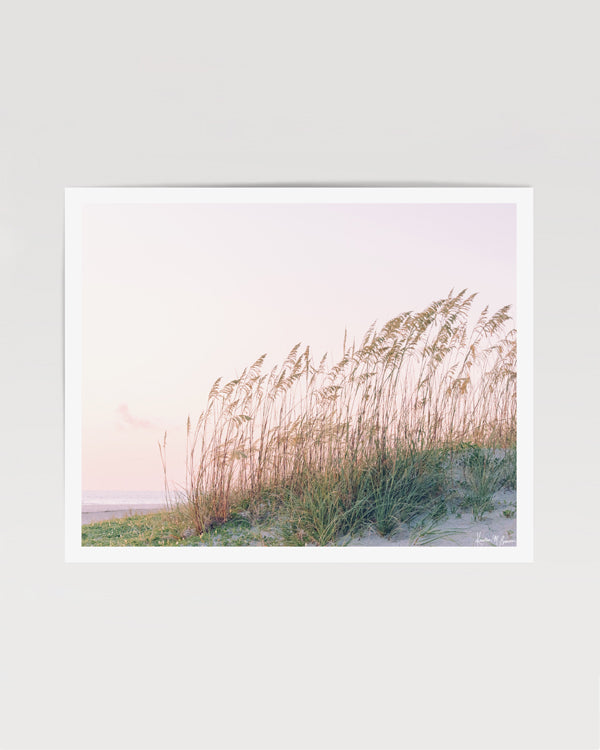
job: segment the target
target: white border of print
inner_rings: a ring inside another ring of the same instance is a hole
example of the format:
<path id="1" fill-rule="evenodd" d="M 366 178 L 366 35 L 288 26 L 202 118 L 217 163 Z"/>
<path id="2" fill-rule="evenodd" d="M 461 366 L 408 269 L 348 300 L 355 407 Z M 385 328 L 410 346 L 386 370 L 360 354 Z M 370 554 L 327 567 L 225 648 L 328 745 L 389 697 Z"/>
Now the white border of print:
<path id="1" fill-rule="evenodd" d="M 383 562 L 533 562 L 533 192 L 531 188 L 292 188 L 217 187 L 213 188 L 67 188 L 65 192 L 65 549 L 67 562 L 296 562 Z M 82 262 L 82 216 L 84 206 L 94 204 L 258 203 L 509 203 L 517 205 L 517 285 L 518 347 L 517 462 L 518 470 L 517 541 L 514 546 L 490 547 L 313 547 L 309 548 L 211 547 L 81 547 L 81 458 Z"/>

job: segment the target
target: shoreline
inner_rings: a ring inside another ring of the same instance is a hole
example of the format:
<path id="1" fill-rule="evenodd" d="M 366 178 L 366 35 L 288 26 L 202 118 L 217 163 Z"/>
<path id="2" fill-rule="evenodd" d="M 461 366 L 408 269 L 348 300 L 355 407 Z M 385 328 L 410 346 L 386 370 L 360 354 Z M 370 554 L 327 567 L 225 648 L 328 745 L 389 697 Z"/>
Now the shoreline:
<path id="1" fill-rule="evenodd" d="M 93 503 L 83 503 L 81 513 L 81 521 L 82 525 L 99 522 L 116 518 L 121 518 L 133 515 L 147 514 L 164 511 L 169 509 L 165 503 L 161 505 L 145 503 L 123 503 L 119 504 Z"/>

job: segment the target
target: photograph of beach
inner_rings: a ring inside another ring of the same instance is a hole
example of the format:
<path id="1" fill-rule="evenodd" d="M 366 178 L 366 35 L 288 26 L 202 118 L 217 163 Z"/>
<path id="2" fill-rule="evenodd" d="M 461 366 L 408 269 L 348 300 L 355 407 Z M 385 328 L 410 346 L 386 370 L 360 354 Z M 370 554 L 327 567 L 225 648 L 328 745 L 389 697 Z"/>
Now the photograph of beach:
<path id="1" fill-rule="evenodd" d="M 391 199 L 374 202 L 312 200 L 308 190 L 305 201 L 95 202 L 82 209 L 81 528 L 81 547 L 511 548 L 517 545 L 517 207 L 513 201 L 423 202 Z"/>

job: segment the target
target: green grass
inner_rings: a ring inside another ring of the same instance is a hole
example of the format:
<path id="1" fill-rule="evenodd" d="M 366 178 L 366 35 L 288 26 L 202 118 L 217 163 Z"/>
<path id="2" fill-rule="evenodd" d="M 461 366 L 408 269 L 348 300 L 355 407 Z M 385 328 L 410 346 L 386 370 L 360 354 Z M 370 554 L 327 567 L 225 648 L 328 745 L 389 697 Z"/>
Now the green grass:
<path id="1" fill-rule="evenodd" d="M 184 536 L 185 529 L 179 516 L 175 513 L 167 511 L 141 515 L 133 515 L 122 518 L 117 518 L 82 526 L 82 546 L 179 546 L 183 544 L 192 544 L 198 540 L 198 536 L 191 536 L 187 540 Z"/>
<path id="2" fill-rule="evenodd" d="M 345 501 L 342 492 L 343 484 L 334 483 L 323 477 L 316 477 L 306 483 L 300 490 L 290 492 L 287 502 L 284 506 L 286 521 L 284 525 L 284 542 L 289 545 L 301 545 L 312 544 L 320 546 L 335 544 L 339 537 L 357 531 L 362 521 L 361 515 L 357 510 L 356 503 Z"/>
<path id="3" fill-rule="evenodd" d="M 435 545 L 436 542 L 443 541 L 450 541 L 456 544 L 456 536 L 461 534 L 461 529 L 440 529 L 439 522 L 433 517 L 418 522 L 411 530 L 408 543 L 412 546 L 418 546 Z"/>
<path id="4" fill-rule="evenodd" d="M 197 538 L 197 543 L 203 546 L 276 546 L 282 543 L 277 529 L 275 533 L 265 524 L 254 525 L 247 517 L 234 515 L 231 519 L 219 526 L 214 527 Z"/>
<path id="5" fill-rule="evenodd" d="M 378 532 L 383 536 L 391 536 L 401 523 L 407 523 L 417 516 L 440 511 L 439 502 L 445 479 L 442 466 L 440 451 L 427 450 L 419 452 L 398 451 L 394 456 L 379 462 L 366 471 L 361 480 L 358 493 L 358 503 L 365 521 L 371 522 Z"/>
<path id="6" fill-rule="evenodd" d="M 463 450 L 459 460 L 463 470 L 463 478 L 464 495 L 460 506 L 472 510 L 474 520 L 482 520 L 485 515 L 494 509 L 493 496 L 501 488 L 513 483 L 513 474 L 512 451 L 499 455 L 492 449 L 471 443 L 462 446 Z"/>
<path id="7" fill-rule="evenodd" d="M 502 462 L 502 468 L 501 485 L 511 490 L 516 490 L 517 482 L 517 462 L 516 447 L 513 446 L 506 449 Z"/>
<path id="8" fill-rule="evenodd" d="M 264 529 L 253 527 L 249 520 L 239 516 L 235 516 L 219 526 L 211 528 L 200 535 L 193 533 L 184 521 L 184 517 L 176 512 L 166 512 L 136 515 L 89 524 L 82 526 L 82 546 L 132 546 L 153 547 L 176 546 L 270 546 L 280 542 Z"/>

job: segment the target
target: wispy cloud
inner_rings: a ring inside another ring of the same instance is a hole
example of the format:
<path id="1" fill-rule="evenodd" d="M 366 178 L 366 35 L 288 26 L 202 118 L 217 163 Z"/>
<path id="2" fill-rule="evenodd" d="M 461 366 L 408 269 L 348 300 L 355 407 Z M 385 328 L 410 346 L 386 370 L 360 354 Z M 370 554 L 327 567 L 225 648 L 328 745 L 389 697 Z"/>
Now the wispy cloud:
<path id="1" fill-rule="evenodd" d="M 127 425 L 134 428 L 141 429 L 150 429 L 155 426 L 151 421 L 135 417 L 131 413 L 127 404 L 120 404 L 116 410 L 120 426 Z"/>

